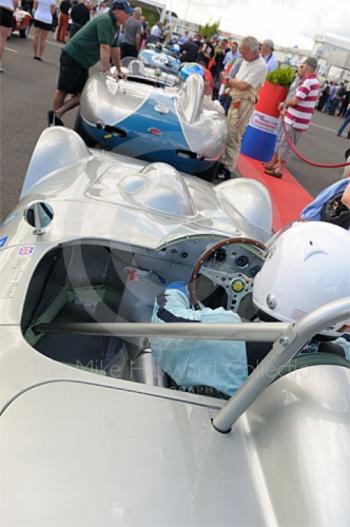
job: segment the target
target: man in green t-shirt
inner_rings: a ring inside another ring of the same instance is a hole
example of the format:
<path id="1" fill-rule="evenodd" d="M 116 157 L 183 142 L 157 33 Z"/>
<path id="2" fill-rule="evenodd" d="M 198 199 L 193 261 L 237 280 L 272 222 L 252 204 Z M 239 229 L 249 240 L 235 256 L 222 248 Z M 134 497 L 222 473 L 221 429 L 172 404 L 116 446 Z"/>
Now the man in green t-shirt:
<path id="1" fill-rule="evenodd" d="M 121 73 L 120 62 L 120 53 L 118 41 L 119 27 L 126 22 L 127 18 L 133 11 L 128 1 L 120 1 L 114 0 L 108 12 L 97 16 L 88 22 L 62 49 L 60 59 L 60 69 L 58 83 L 52 104 L 52 109 L 48 113 L 49 125 L 63 125 L 61 118 L 64 113 L 79 105 L 81 93 L 88 77 L 88 70 L 100 60 L 102 73 L 110 70 L 110 62 L 111 58 L 117 69 L 118 73 Z M 72 96 L 67 100 L 66 99 L 68 95 Z"/>

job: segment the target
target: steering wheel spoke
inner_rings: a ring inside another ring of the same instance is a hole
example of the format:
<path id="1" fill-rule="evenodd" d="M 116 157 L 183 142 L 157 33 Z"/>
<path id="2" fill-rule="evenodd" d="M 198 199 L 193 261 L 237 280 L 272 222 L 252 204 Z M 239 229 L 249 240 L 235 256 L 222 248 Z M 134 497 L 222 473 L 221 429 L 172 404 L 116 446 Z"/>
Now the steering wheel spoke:
<path id="1" fill-rule="evenodd" d="M 227 272 L 217 269 L 213 268 L 208 265 L 203 265 L 200 270 L 200 274 L 204 276 L 213 282 L 213 284 L 218 285 L 224 287 L 228 279 L 228 277 Z"/>

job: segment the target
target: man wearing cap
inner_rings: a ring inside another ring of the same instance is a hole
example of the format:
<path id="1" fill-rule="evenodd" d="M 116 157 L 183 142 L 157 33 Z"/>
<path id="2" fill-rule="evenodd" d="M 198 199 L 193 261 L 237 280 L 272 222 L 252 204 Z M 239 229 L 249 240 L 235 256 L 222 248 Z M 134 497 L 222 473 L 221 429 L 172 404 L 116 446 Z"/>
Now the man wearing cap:
<path id="1" fill-rule="evenodd" d="M 300 83 L 293 97 L 283 104 L 283 122 L 285 130 L 282 134 L 277 146 L 277 153 L 271 161 L 265 165 L 265 173 L 276 177 L 281 178 L 283 169 L 292 156 L 292 151 L 288 144 L 285 133 L 287 132 L 291 143 L 295 146 L 301 137 L 302 133 L 308 129 L 317 102 L 319 97 L 319 82 L 316 76 L 317 62 L 316 58 L 309 56 L 299 68 Z"/>
<path id="2" fill-rule="evenodd" d="M 261 55 L 265 61 L 267 65 L 267 72 L 269 73 L 275 70 L 278 66 L 278 62 L 276 58 L 273 53 L 274 48 L 274 44 L 272 40 L 271 39 L 267 39 L 262 42 L 261 49 Z"/>
<path id="3" fill-rule="evenodd" d="M 128 1 L 113 1 L 110 10 L 92 19 L 64 46 L 61 52 L 58 85 L 53 99 L 52 108 L 48 113 L 49 125 L 63 125 L 61 118 L 64 113 L 79 105 L 81 93 L 88 77 L 88 69 L 101 60 L 101 72 L 107 72 L 110 68 L 111 58 L 121 75 L 120 60 L 120 55 L 118 42 L 119 26 L 126 23 L 128 16 L 132 13 L 132 9 Z M 69 94 L 72 98 L 65 100 Z"/>
<path id="4" fill-rule="evenodd" d="M 120 46 L 121 52 L 121 58 L 128 56 L 137 57 L 138 51 L 140 47 L 141 40 L 141 36 L 143 32 L 143 28 L 140 20 L 142 15 L 142 10 L 140 7 L 136 7 L 133 12 L 133 16 L 129 17 L 125 25 L 124 30 L 124 37 L 123 41 Z"/>

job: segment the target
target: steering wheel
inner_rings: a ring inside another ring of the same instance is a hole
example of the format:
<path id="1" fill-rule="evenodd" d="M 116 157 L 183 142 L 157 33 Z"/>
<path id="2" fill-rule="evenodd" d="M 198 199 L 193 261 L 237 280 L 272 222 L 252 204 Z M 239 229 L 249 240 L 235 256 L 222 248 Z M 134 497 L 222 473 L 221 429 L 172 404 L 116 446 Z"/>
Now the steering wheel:
<path id="1" fill-rule="evenodd" d="M 262 253 L 266 253 L 268 248 L 262 243 L 253 239 L 242 237 L 233 237 L 220 241 L 207 250 L 200 256 L 195 264 L 193 269 L 189 286 L 190 297 L 193 307 L 198 310 L 200 306 L 197 296 L 198 275 L 203 275 L 209 279 L 216 285 L 225 289 L 227 296 L 227 302 L 226 309 L 237 311 L 241 302 L 252 290 L 254 278 L 247 276 L 242 270 L 232 269 L 232 271 L 222 270 L 207 265 L 208 261 L 214 254 L 230 245 L 241 244 L 252 246 L 257 249 Z M 261 254 L 262 260 L 265 254 Z"/>

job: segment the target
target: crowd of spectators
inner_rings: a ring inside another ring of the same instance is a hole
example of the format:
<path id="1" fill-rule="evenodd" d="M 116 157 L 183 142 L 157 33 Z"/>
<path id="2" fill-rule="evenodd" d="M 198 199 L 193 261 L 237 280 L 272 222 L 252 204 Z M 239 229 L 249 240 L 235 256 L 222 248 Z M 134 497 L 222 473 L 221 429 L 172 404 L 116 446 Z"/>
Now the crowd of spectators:
<path id="1" fill-rule="evenodd" d="M 177 56 L 181 62 L 195 62 L 203 68 L 205 94 L 219 100 L 226 110 L 228 126 L 228 138 L 219 176 L 223 179 L 234 177 L 236 164 L 243 135 L 248 124 L 258 98 L 258 92 L 268 73 L 278 68 L 278 61 L 274 54 L 274 43 L 270 38 L 260 42 L 255 37 L 244 37 L 240 43 L 216 36 L 205 39 L 201 34 L 191 35 L 186 31 L 181 35 L 173 34 L 170 25 L 159 21 L 150 28 L 142 15 L 142 8 L 136 7 L 130 17 L 122 24 L 118 24 L 118 41 L 116 45 L 119 57 L 115 62 L 120 73 L 120 58 L 131 56 L 136 57 L 140 49 L 147 44 L 153 45 L 157 50 L 166 45 L 167 51 Z M 67 60 L 75 60 L 81 68 L 83 59 L 75 51 L 75 47 L 79 44 L 80 38 L 64 47 L 61 59 L 61 68 L 58 89 L 54 97 L 52 109 L 49 113 L 49 124 L 62 124 L 61 118 L 64 113 L 79 103 L 80 94 L 88 75 L 88 68 L 84 66 L 72 97 L 66 101 L 66 97 L 69 92 L 67 84 L 63 77 L 72 79 L 72 75 L 66 75 L 65 70 Z M 104 14 L 103 4 L 99 6 L 100 13 L 91 13 L 91 17 Z M 61 14 L 56 38 L 61 40 Z M 86 22 L 80 19 L 76 31 L 81 31 Z M 69 0 L 62 0 L 61 4 L 63 11 L 67 9 Z M 75 9 L 74 4 L 68 12 L 71 19 Z M 80 0 L 76 7 L 85 6 L 85 0 Z M 63 16 L 62 24 L 67 23 L 67 17 Z M 70 32 L 75 21 L 70 20 Z M 272 175 L 281 173 L 277 169 Z M 94 62 L 99 59 L 95 53 Z M 111 53 L 107 58 L 111 60 Z M 71 64 L 68 69 L 73 70 Z M 92 65 L 91 60 L 87 66 Z"/>
<path id="2" fill-rule="evenodd" d="M 317 110 L 328 114 L 329 115 L 343 117 L 344 121 L 339 127 L 337 131 L 337 135 L 339 138 L 350 123 L 350 83 L 346 84 L 343 80 L 338 84 L 332 81 L 325 80 L 325 81 L 321 89 L 320 97 L 317 106 Z M 347 133 L 347 138 L 350 138 L 350 127 Z"/>
<path id="3" fill-rule="evenodd" d="M 137 7 L 125 26 L 120 28 L 119 36 L 122 56 L 136 56 L 138 50 L 149 44 L 160 44 L 168 46 L 175 44 L 175 50 L 180 53 L 180 61 L 201 63 L 210 70 L 217 85 L 220 73 L 227 65 L 235 61 L 239 56 L 238 43 L 216 37 L 208 39 L 199 34 L 192 36 L 186 31 L 181 35 L 173 34 L 170 24 L 158 21 L 151 27 L 142 15 L 142 9 Z M 55 36 L 58 42 L 65 43 L 92 18 L 108 11 L 111 4 L 111 0 L 101 0 L 97 1 L 89 0 L 62 0 L 58 3 L 54 0 L 0 0 L 0 15 L 1 45 L 6 42 L 8 31 L 12 23 L 12 15 L 15 8 L 20 7 L 32 13 L 35 27 L 34 40 L 34 58 L 40 60 L 44 52 L 47 32 L 51 30 L 56 30 Z M 273 44 L 271 40 L 266 40 L 262 47 L 262 54 L 268 64 L 268 68 L 278 66 L 273 54 Z M 4 49 L 0 48 L 0 63 Z M 271 46 L 266 48 L 265 44 Z"/>
<path id="4" fill-rule="evenodd" d="M 120 59 L 127 56 L 137 57 L 139 51 L 148 44 L 158 49 L 164 46 L 182 62 L 194 62 L 202 66 L 205 83 L 205 94 L 219 100 L 227 114 L 229 136 L 223 161 L 223 178 L 231 177 L 234 172 L 242 138 L 258 97 L 258 91 L 268 74 L 276 69 L 279 64 L 274 52 L 274 43 L 270 38 L 260 42 L 253 37 L 245 37 L 240 42 L 217 36 L 207 38 L 200 34 L 174 34 L 169 23 L 159 21 L 150 27 L 143 15 L 141 7 L 137 7 L 132 10 L 128 2 L 101 0 L 95 5 L 89 0 L 61 0 L 58 11 L 57 41 L 65 44 L 61 54 L 58 86 L 49 115 L 49 124 L 62 124 L 61 117 L 68 110 L 79 104 L 80 94 L 88 76 L 88 68 L 100 61 L 104 72 L 113 62 L 117 67 L 117 71 L 121 74 Z M 326 80 L 322 86 L 320 96 L 314 95 L 318 111 L 340 116 L 345 119 L 337 131 L 339 137 L 350 123 L 350 87 L 343 82 L 338 84 Z M 34 59 L 41 61 L 45 48 L 47 32 L 53 27 L 56 14 L 55 0 L 34 0 Z M 1 35 L 0 58 L 0 72 L 2 68 L 1 60 L 9 28 L 9 16 L 16 7 L 18 0 L 0 0 L 0 25 Z M 304 63 L 304 70 L 310 69 L 310 74 L 316 72 L 317 62 L 311 57 L 309 62 Z M 273 175 L 281 175 L 281 165 L 267 165 Z M 285 144 L 282 165 L 290 154 Z M 295 145 L 299 137 L 292 137 L 292 141 Z M 300 101 L 297 101 L 297 112 L 299 112 Z M 346 136 L 350 138 L 350 127 Z M 31 0 L 21 0 L 25 3 Z"/>

